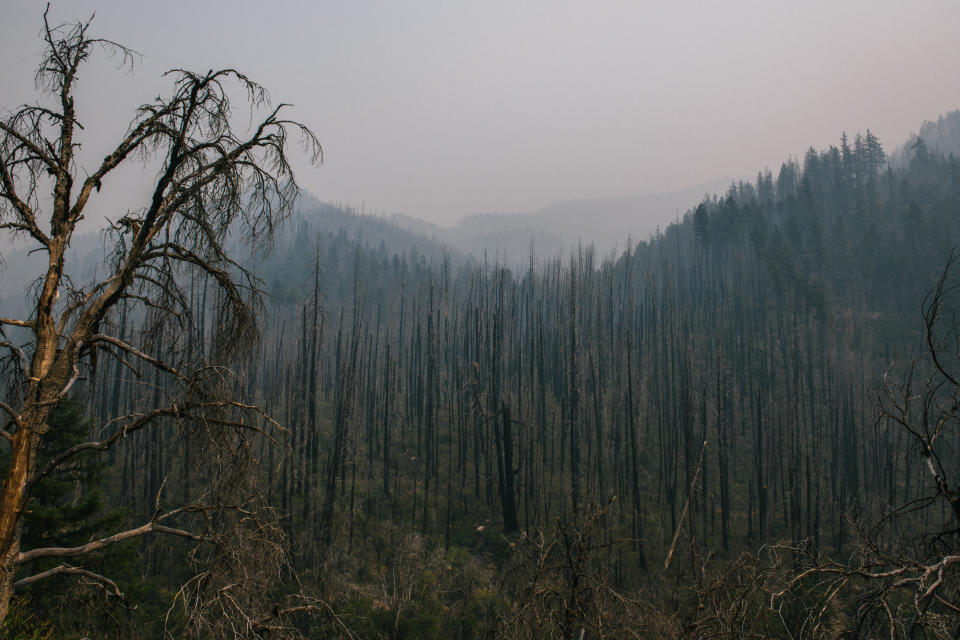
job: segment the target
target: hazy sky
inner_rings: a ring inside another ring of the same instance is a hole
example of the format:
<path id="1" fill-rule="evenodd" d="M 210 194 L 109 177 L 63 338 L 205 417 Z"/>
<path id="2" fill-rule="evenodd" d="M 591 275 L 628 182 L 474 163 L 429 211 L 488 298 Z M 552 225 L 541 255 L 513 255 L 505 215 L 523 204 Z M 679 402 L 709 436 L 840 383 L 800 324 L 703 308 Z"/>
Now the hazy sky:
<path id="1" fill-rule="evenodd" d="M 532 210 L 557 199 L 627 196 L 673 189 L 728 177 L 751 176 L 766 165 L 775 170 L 784 158 L 835 142 L 841 133 L 871 128 L 891 150 L 926 119 L 960 107 L 960 3 L 955 0 L 893 1 L 792 0 L 527 2 L 323 2 L 168 0 L 164 2 L 54 0 L 50 10 L 54 21 L 77 20 L 96 12 L 93 33 L 129 45 L 145 55 L 131 74 L 102 58 L 80 75 L 79 112 L 86 127 L 84 148 L 95 158 L 121 135 L 136 105 L 168 89 L 160 73 L 176 66 L 202 71 L 225 66 L 237 68 L 266 86 L 276 102 L 294 103 L 290 115 L 309 125 L 323 142 L 327 162 L 320 168 L 297 165 L 301 184 L 321 199 L 365 206 L 366 212 L 401 212 L 446 224 L 472 212 Z M 0 0 L 0 107 L 8 109 L 34 97 L 32 78 L 39 56 L 42 2 Z M 138 207 L 143 178 L 130 171 L 114 179 L 100 207 Z"/>

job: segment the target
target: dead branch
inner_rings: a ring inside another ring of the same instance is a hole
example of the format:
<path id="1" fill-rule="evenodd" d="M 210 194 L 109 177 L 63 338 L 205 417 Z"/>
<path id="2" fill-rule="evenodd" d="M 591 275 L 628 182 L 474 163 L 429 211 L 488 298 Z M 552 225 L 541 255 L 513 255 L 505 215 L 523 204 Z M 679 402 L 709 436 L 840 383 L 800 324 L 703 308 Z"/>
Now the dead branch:
<path id="1" fill-rule="evenodd" d="M 121 532 L 112 535 L 77 547 L 55 547 L 39 548 L 19 553 L 18 560 L 20 564 L 47 557 L 75 557 L 99 550 L 121 541 L 154 532 L 178 536 L 197 541 L 203 540 L 202 536 L 183 530 L 165 526 L 159 523 L 172 514 L 166 514 L 141 526 Z"/>
<path id="2" fill-rule="evenodd" d="M 669 568 L 670 562 L 680 535 L 693 495 L 694 491 L 702 466 L 704 454 L 707 443 L 708 442 L 704 441 L 700 453 L 698 465 L 689 489 L 687 499 L 678 522 L 676 530 L 664 561 L 664 571 Z"/>
<path id="3" fill-rule="evenodd" d="M 115 582 L 106 577 L 87 570 L 69 565 L 63 564 L 56 567 L 28 577 L 21 579 L 14 583 L 14 588 L 18 590 L 27 588 L 36 583 L 56 575 L 77 575 L 88 578 L 92 580 L 104 589 L 108 596 L 114 597 L 122 601 L 126 601 L 126 597 Z"/>

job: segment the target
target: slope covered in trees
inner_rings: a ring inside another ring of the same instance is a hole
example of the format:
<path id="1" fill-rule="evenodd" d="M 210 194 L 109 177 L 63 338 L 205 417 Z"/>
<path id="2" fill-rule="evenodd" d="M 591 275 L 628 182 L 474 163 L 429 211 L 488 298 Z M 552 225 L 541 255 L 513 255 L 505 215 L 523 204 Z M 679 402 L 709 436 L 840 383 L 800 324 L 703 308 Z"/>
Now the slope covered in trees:
<path id="1" fill-rule="evenodd" d="M 279 510 L 291 560 L 305 584 L 328 602 L 344 624 L 313 629 L 317 638 L 352 632 L 362 637 L 555 637 L 587 630 L 585 637 L 627 637 L 627 629 L 652 637 L 732 633 L 734 625 L 747 625 L 758 638 L 850 628 L 869 636 L 880 622 L 838 596 L 830 601 L 829 626 L 807 624 L 825 595 L 814 585 L 796 597 L 784 591 L 776 608 L 769 597 L 779 576 L 800 573 L 803 557 L 849 559 L 863 552 L 865 526 L 894 506 L 928 498 L 932 482 L 911 435 L 888 417 L 880 400 L 884 371 L 905 371 L 911 357 L 925 351 L 921 306 L 960 237 L 960 161 L 930 149 L 912 155 L 903 168 L 889 168 L 880 142 L 869 132 L 766 171 L 692 207 L 679 223 L 613 257 L 599 258 L 590 246 L 557 256 L 531 255 L 522 267 L 452 253 L 375 220 L 359 221 L 331 207 L 320 213 L 359 232 L 324 227 L 308 210 L 257 269 L 269 291 L 260 347 L 235 366 L 249 395 L 287 429 L 282 440 L 251 442 L 263 464 L 248 479 Z M 114 485 L 141 515 L 151 513 L 159 490 L 189 494 L 198 450 L 172 430 L 129 434 L 144 441 L 118 455 L 105 479 L 88 476 L 81 483 Z M 119 365 L 98 369 L 84 385 L 90 415 L 112 404 L 135 412 L 145 382 Z M 181 347 L 210 362 L 219 322 L 202 277 L 189 284 L 195 324 Z M 173 594 L 180 561 L 167 540 L 144 541 L 146 582 Z M 950 526 L 949 505 L 940 501 L 900 522 L 907 541 Z M 943 598 L 916 624 L 956 631 L 956 579 L 948 574 Z M 940 446 L 955 452 L 957 433 L 944 433 Z M 140 331 L 134 318 L 117 317 L 125 332 Z"/>

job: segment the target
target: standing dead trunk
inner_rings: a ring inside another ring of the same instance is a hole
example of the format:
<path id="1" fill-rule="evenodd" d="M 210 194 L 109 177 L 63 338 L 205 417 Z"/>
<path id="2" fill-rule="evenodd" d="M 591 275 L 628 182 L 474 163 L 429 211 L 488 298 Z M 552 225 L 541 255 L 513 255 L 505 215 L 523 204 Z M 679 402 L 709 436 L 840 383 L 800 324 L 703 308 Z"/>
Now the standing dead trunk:
<path id="1" fill-rule="evenodd" d="M 47 421 L 38 415 L 28 423 L 30 416 L 25 416 L 20 428 L 13 438 L 10 464 L 0 500 L 0 621 L 5 618 L 13 591 L 14 580 L 19 569 L 19 544 L 23 511 L 29 496 L 27 489 L 29 475 L 34 467 L 42 433 Z"/>
<path id="2" fill-rule="evenodd" d="M 63 350 L 57 353 L 57 342 L 49 312 L 52 302 L 52 295 L 46 313 L 47 322 L 36 322 L 36 327 L 37 348 L 30 366 L 31 381 L 26 394 L 27 400 L 21 413 L 14 418 L 16 429 L 12 436 L 10 461 L 0 497 L 0 623 L 5 618 L 13 592 L 15 578 L 20 566 L 20 537 L 23 515 L 30 496 L 29 485 L 36 468 L 37 455 L 44 435 L 48 429 L 48 420 L 63 389 L 69 388 L 67 371 L 71 370 L 68 362 L 73 350 Z M 51 268 L 57 279 L 62 268 Z M 62 252 L 57 262 L 62 263 Z M 44 308 L 42 297 L 39 308 Z"/>
<path id="3" fill-rule="evenodd" d="M 503 451 L 503 482 L 501 490 L 503 521 L 504 519 L 504 531 L 509 534 L 519 530 L 515 496 L 514 477 L 512 419 L 509 405 L 501 400 L 500 418 L 502 427 L 501 432 Z"/>

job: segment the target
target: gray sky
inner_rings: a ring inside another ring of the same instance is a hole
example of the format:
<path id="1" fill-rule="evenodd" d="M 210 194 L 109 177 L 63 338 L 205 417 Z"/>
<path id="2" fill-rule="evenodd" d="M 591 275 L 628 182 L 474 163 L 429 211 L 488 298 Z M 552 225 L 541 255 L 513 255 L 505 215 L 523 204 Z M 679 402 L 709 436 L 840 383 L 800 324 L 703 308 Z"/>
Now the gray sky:
<path id="1" fill-rule="evenodd" d="M 447 225 L 472 212 L 531 210 L 555 200 L 623 196 L 670 190 L 727 177 L 751 176 L 766 165 L 775 170 L 786 156 L 834 143 L 841 133 L 871 128 L 891 151 L 925 120 L 960 106 L 960 2 L 953 0 L 900 1 L 878 0 L 586 2 L 534 1 L 437 2 L 135 1 L 53 0 L 53 21 L 76 20 L 96 12 L 93 33 L 135 48 L 146 56 L 130 74 L 102 58 L 80 76 L 79 112 L 86 126 L 84 150 L 97 159 L 122 133 L 134 107 L 170 86 L 158 76 L 166 69 L 236 67 L 267 87 L 275 101 L 294 103 L 289 114 L 312 127 L 325 147 L 326 163 L 318 169 L 300 163 L 297 178 L 320 199 L 365 207 L 367 212 L 403 212 Z M 11 108 L 34 97 L 32 78 L 42 44 L 38 38 L 43 2 L 0 0 L 0 107 Z M 142 206 L 144 178 L 129 170 L 105 186 L 102 210 Z"/>

